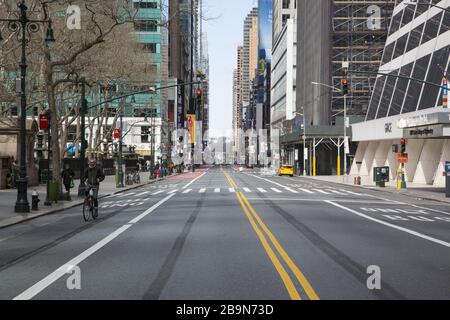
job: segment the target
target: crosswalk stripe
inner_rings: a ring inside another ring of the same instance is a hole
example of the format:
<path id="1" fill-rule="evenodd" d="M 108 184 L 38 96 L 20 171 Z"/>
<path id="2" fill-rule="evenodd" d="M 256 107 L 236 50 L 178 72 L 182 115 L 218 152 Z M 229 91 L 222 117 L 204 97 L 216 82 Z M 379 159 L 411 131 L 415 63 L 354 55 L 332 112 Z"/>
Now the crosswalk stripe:
<path id="1" fill-rule="evenodd" d="M 350 194 L 360 196 L 364 196 L 364 194 L 354 192 L 346 190 L 342 190 L 340 191 L 346 192 Z"/>
<path id="2" fill-rule="evenodd" d="M 272 188 L 270 189 L 277 193 L 281 193 L 283 192 L 275 188 Z"/>
<path id="3" fill-rule="evenodd" d="M 248 188 L 243 188 L 244 191 L 248 193 L 249 193 L 253 192 Z"/>
<path id="4" fill-rule="evenodd" d="M 145 195 L 151 192 L 152 191 L 144 191 L 146 192 L 139 193 L 134 195 L 134 197 L 138 197 L 144 195 Z"/>
<path id="5" fill-rule="evenodd" d="M 285 187 L 286 190 L 292 193 L 298 194 L 299 193 L 295 190 L 288 187 Z"/>
<path id="6" fill-rule="evenodd" d="M 236 192 L 235 191 L 235 189 L 233 188 L 229 188 L 229 192 L 232 193 Z"/>
<path id="7" fill-rule="evenodd" d="M 326 190 L 329 191 L 335 194 L 342 195 L 347 195 L 345 193 L 335 190 Z"/>
<path id="8" fill-rule="evenodd" d="M 221 189 L 219 188 L 215 188 L 214 192 L 216 193 L 220 193 Z"/>
<path id="9" fill-rule="evenodd" d="M 307 189 L 300 188 L 298 189 L 306 193 L 310 194 L 314 194 L 315 193 Z"/>
<path id="10" fill-rule="evenodd" d="M 175 189 L 171 191 L 166 194 L 170 194 L 169 195 L 177 192 L 179 190 Z"/>
<path id="11" fill-rule="evenodd" d="M 192 190 L 193 189 L 188 189 L 184 191 L 183 190 L 183 194 L 187 194 L 191 192 Z"/>
<path id="12" fill-rule="evenodd" d="M 157 195 L 162 193 L 166 190 L 161 190 L 159 191 L 158 191 L 152 194 L 153 195 Z"/>
<path id="13" fill-rule="evenodd" d="M 261 188 L 257 188 L 258 191 L 262 193 L 267 193 L 267 191 L 265 189 Z"/>
<path id="14" fill-rule="evenodd" d="M 320 189 L 313 189 L 314 191 L 324 194 L 329 195 L 330 193 Z"/>
<path id="15" fill-rule="evenodd" d="M 123 198 L 129 196 L 131 196 L 135 194 L 135 192 L 130 192 L 132 193 L 127 193 L 120 195 L 117 196 L 117 198 Z"/>
<path id="16" fill-rule="evenodd" d="M 199 193 L 204 193 L 207 191 L 205 190 L 207 189 L 203 188 L 199 190 Z"/>

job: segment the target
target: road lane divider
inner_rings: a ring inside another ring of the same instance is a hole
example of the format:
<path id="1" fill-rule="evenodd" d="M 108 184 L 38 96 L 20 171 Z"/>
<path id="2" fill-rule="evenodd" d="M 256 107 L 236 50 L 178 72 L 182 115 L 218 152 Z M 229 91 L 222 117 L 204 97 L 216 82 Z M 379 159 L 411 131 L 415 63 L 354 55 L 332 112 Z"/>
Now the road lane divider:
<path id="1" fill-rule="evenodd" d="M 257 234 L 265 250 L 273 264 L 277 270 L 289 294 L 293 300 L 301 299 L 301 295 L 298 292 L 290 276 L 277 256 L 273 256 L 274 252 L 270 244 L 270 242 L 275 249 L 292 272 L 307 296 L 311 300 L 319 300 L 318 296 L 305 276 L 295 264 L 274 235 L 263 221 L 256 211 L 249 202 L 242 192 L 236 192 L 236 196 L 253 228 Z M 229 174 L 223 171 L 224 174 L 230 185 L 237 190 L 237 185 Z"/>
<path id="2" fill-rule="evenodd" d="M 80 254 L 59 268 L 37 283 L 14 298 L 13 300 L 30 300 L 40 293 L 69 272 L 75 267 L 95 253 L 129 229 L 132 226 L 137 223 L 145 217 L 154 212 L 158 208 L 173 197 L 174 193 L 163 199 L 140 215 L 121 227 Z"/>

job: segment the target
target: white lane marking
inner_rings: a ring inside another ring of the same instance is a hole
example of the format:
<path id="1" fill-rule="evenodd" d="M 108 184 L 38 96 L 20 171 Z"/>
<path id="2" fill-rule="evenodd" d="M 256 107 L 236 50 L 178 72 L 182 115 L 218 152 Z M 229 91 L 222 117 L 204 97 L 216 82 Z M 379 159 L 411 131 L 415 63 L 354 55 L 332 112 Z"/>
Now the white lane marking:
<path id="1" fill-rule="evenodd" d="M 251 193 L 252 191 L 248 188 L 244 187 L 243 190 L 247 193 Z"/>
<path id="2" fill-rule="evenodd" d="M 257 188 L 258 191 L 262 193 L 267 193 L 267 191 L 265 189 L 261 188 Z"/>
<path id="3" fill-rule="evenodd" d="M 233 188 L 229 188 L 229 192 L 232 193 L 236 192 L 235 191 L 235 189 Z"/>
<path id="4" fill-rule="evenodd" d="M 173 190 L 168 192 L 167 194 L 172 195 L 170 194 L 175 194 L 178 190 L 179 189 L 175 189 Z"/>
<path id="5" fill-rule="evenodd" d="M 313 190 L 320 193 L 328 195 L 330 195 L 330 193 L 320 189 L 311 189 Z"/>
<path id="6" fill-rule="evenodd" d="M 165 190 L 162 190 L 158 191 L 152 194 L 153 195 L 157 195 L 162 193 L 166 191 Z"/>
<path id="7" fill-rule="evenodd" d="M 409 234 L 429 241 L 450 248 L 450 243 L 443 241 L 409 229 L 380 220 L 361 213 L 355 210 L 346 207 L 336 203 L 332 201 L 327 200 L 325 202 L 330 204 L 343 210 L 345 210 L 361 217 L 383 225 Z"/>
<path id="8" fill-rule="evenodd" d="M 365 194 L 358 193 L 354 192 L 348 190 L 340 189 L 340 191 L 348 193 L 354 195 L 360 196 L 364 196 Z"/>
<path id="9" fill-rule="evenodd" d="M 328 189 L 327 191 L 331 192 L 335 194 L 342 195 L 347 195 L 345 193 L 335 190 Z"/>
<path id="10" fill-rule="evenodd" d="M 288 187 L 284 187 L 285 189 L 286 190 L 292 193 L 293 193 L 297 194 L 300 193 L 295 190 Z"/>
<path id="11" fill-rule="evenodd" d="M 301 188 L 298 189 L 306 193 L 310 194 L 314 194 L 314 192 L 307 189 Z"/>
<path id="12" fill-rule="evenodd" d="M 144 191 L 146 192 L 139 193 L 134 195 L 134 197 L 138 197 L 144 195 L 145 195 L 151 192 L 152 191 Z"/>
<path id="13" fill-rule="evenodd" d="M 214 192 L 216 193 L 220 193 L 221 189 L 219 188 L 215 188 Z"/>
<path id="14" fill-rule="evenodd" d="M 186 189 L 195 182 L 204 176 L 209 170 L 209 167 L 207 171 L 206 171 L 198 177 L 193 180 L 183 187 L 182 189 Z"/>
<path id="15" fill-rule="evenodd" d="M 199 191 L 199 193 L 205 193 L 206 191 L 206 189 L 205 188 L 201 188 Z"/>
<path id="16" fill-rule="evenodd" d="M 362 204 L 386 205 L 392 205 L 392 203 L 390 202 L 376 201 L 358 200 L 340 199 L 332 199 L 328 200 L 320 199 L 307 198 L 309 199 L 299 198 L 277 198 L 274 197 L 270 198 L 247 198 L 247 200 L 262 201 L 268 200 L 275 201 L 279 201 L 288 202 L 292 201 L 309 202 L 317 202 L 332 201 L 341 203 Z"/>
<path id="17" fill-rule="evenodd" d="M 118 229 L 71 260 L 28 289 L 23 292 L 14 298 L 13 300 L 30 300 L 40 293 L 69 272 L 76 266 L 95 253 L 130 228 L 134 224 L 138 222 L 146 216 L 155 211 L 159 207 L 174 196 L 170 195 L 159 202 L 136 218 L 132 220 Z"/>
<path id="18" fill-rule="evenodd" d="M 271 190 L 277 193 L 282 193 L 282 191 L 279 191 L 281 190 L 275 188 L 271 188 Z"/>
<path id="19" fill-rule="evenodd" d="M 187 194 L 191 192 L 192 190 L 193 189 L 188 189 L 182 192 L 183 194 Z"/>
<path id="20" fill-rule="evenodd" d="M 135 194 L 135 192 L 129 192 L 131 193 L 120 194 L 122 195 L 117 195 L 117 198 L 123 198 L 129 196 L 131 196 Z"/>

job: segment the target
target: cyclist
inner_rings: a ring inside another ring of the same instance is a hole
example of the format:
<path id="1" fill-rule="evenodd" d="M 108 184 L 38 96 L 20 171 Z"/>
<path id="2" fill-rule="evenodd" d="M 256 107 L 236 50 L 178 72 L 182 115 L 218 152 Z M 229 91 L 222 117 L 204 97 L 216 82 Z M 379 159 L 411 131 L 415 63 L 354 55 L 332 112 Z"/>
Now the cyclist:
<path id="1" fill-rule="evenodd" d="M 95 159 L 90 159 L 89 162 L 89 166 L 87 170 L 85 172 L 85 180 L 87 187 L 87 191 L 88 193 L 90 189 L 93 189 L 94 193 L 94 204 L 96 212 L 98 212 L 98 195 L 100 184 L 100 182 L 104 181 L 105 177 L 103 170 L 100 166 L 97 165 L 97 160 Z"/>

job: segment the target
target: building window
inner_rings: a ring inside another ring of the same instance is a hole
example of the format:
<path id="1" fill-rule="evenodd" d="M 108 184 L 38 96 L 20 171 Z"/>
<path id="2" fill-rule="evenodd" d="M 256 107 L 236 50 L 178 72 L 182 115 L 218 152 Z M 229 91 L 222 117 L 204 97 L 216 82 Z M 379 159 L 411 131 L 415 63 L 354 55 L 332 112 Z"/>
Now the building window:
<path id="1" fill-rule="evenodd" d="M 158 25 L 158 21 L 156 20 L 138 20 L 134 22 L 134 28 L 136 32 L 157 32 Z"/>
<path id="2" fill-rule="evenodd" d="M 143 49 L 145 52 L 152 53 L 156 53 L 157 51 L 157 44 L 155 43 L 144 43 L 146 44 L 142 44 Z"/>
<path id="3" fill-rule="evenodd" d="M 148 126 L 142 126 L 141 129 L 141 143 L 148 143 L 150 142 L 149 138 L 150 132 L 150 127 Z"/>
<path id="4" fill-rule="evenodd" d="M 158 3 L 156 2 L 145 2 L 139 1 L 134 3 L 134 8 L 137 9 L 157 9 L 158 7 Z"/>

